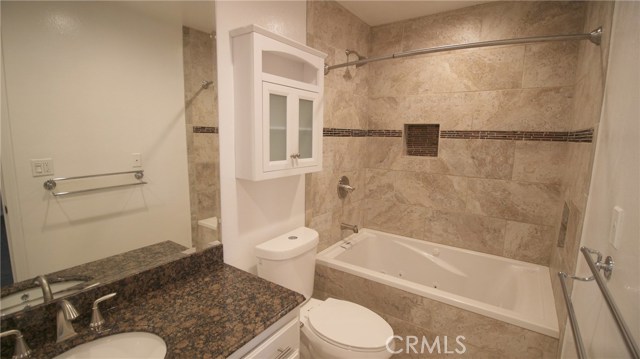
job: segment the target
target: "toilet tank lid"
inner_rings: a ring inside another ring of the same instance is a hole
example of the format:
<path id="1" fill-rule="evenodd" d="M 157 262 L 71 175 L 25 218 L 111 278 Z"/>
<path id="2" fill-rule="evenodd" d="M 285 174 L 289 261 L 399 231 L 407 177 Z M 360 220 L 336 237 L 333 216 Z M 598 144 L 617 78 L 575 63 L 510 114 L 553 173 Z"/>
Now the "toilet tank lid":
<path id="1" fill-rule="evenodd" d="M 306 227 L 300 227 L 258 245 L 255 249 L 255 253 L 258 258 L 273 260 L 284 260 L 293 258 L 311 250 L 315 250 L 319 241 L 319 236 L 317 231 Z"/>

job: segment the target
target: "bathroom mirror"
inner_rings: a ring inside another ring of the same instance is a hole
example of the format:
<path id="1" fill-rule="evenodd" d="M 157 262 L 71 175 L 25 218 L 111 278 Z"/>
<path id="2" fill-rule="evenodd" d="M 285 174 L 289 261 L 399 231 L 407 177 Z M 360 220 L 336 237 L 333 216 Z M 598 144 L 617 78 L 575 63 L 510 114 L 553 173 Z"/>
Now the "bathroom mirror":
<path id="1" fill-rule="evenodd" d="M 201 247 L 217 239 L 216 229 L 220 212 L 219 193 L 216 49 L 214 3 L 205 1 L 147 2 L 56 2 L 1 1 L 2 69 L 2 217 L 1 284 L 5 293 L 6 286 L 42 275 L 96 262 L 108 257 L 165 245 L 164 251 L 138 253 L 147 260 L 173 254 L 194 246 Z M 131 255 L 122 257 L 135 262 L 140 258 Z M 112 268 L 124 268 L 122 263 L 114 261 Z"/>

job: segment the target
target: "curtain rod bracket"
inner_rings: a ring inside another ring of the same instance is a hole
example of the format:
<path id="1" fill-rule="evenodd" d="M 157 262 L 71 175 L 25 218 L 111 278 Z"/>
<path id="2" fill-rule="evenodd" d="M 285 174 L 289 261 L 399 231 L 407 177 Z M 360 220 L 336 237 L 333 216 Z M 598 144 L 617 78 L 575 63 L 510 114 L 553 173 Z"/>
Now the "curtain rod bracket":
<path id="1" fill-rule="evenodd" d="M 601 45 L 601 43 L 603 31 L 602 27 L 598 27 L 598 28 L 589 33 L 589 41 L 596 45 Z"/>

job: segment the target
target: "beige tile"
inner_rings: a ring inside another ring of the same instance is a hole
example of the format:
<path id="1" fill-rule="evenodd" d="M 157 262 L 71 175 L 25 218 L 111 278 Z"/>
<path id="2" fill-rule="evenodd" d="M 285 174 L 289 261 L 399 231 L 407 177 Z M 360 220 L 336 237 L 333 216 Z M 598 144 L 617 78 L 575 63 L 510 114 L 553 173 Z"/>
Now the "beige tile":
<path id="1" fill-rule="evenodd" d="M 424 207 L 413 205 L 402 204 L 392 201 L 384 201 L 368 199 L 366 201 L 365 218 L 364 222 L 366 227 L 383 231 L 415 238 L 419 238 L 423 232 L 425 211 Z"/>
<path id="2" fill-rule="evenodd" d="M 307 5 L 307 31 L 318 38 L 321 41 L 343 49 L 354 47 L 359 45 L 366 45 L 368 38 L 369 26 L 345 9 L 335 1 L 309 1 Z M 362 47 L 364 53 L 367 51 L 367 47 Z M 364 38 L 364 44 L 362 42 L 359 38 Z"/>
<path id="3" fill-rule="evenodd" d="M 397 173 L 395 185 L 395 200 L 401 204 L 416 205 L 436 209 L 455 211 L 463 211 L 466 205 L 467 187 L 467 179 L 462 177 L 440 175 L 403 171 Z"/>
<path id="4" fill-rule="evenodd" d="M 319 242 L 317 251 L 319 252 L 325 249 L 335 243 L 340 239 L 340 229 L 335 224 L 334 218 L 340 215 L 340 210 L 330 211 L 312 218 L 307 226 L 315 230 L 319 233 Z"/>
<path id="5" fill-rule="evenodd" d="M 468 187 L 467 210 L 471 213 L 536 224 L 555 225 L 559 222 L 559 215 L 561 208 L 559 187 L 554 185 L 483 179 L 469 179 Z"/>
<path id="6" fill-rule="evenodd" d="M 563 172 L 563 186 L 565 189 L 565 198 L 576 204 L 577 207 L 584 209 L 588 198 L 594 152 L 595 147 L 593 143 L 568 143 L 567 160 L 565 168 Z"/>
<path id="7" fill-rule="evenodd" d="M 570 42 L 562 42 L 526 45 L 523 81 L 523 88 L 548 87 L 575 86 L 578 49 L 578 43 L 574 41 Z"/>
<path id="8" fill-rule="evenodd" d="M 513 180 L 527 182 L 555 184 L 561 184 L 563 174 L 567 165 L 567 154 L 570 144 L 565 142 L 536 142 L 520 141 L 515 144 L 515 155 L 513 173 Z"/>
<path id="9" fill-rule="evenodd" d="M 371 39 L 370 37 L 369 55 L 372 57 L 387 55 L 402 51 L 402 42 L 404 21 L 390 24 L 372 27 L 370 33 Z"/>
<path id="10" fill-rule="evenodd" d="M 549 254 L 555 239 L 554 227 L 535 225 L 524 223 L 508 221 L 506 228 L 506 235 L 503 255 L 506 257 L 533 263 L 547 266 L 549 263 Z"/>
<path id="11" fill-rule="evenodd" d="M 366 137 L 338 137 L 333 139 L 335 152 L 333 154 L 334 171 L 338 172 L 340 176 L 342 172 L 351 171 L 356 171 L 364 168 L 366 159 L 364 154 L 367 152 L 366 143 Z"/>
<path id="12" fill-rule="evenodd" d="M 370 137 L 366 141 L 367 152 L 365 157 L 366 161 L 365 166 L 368 168 L 387 169 L 391 169 L 396 161 L 397 162 L 402 153 L 402 138 L 392 138 Z"/>
<path id="13" fill-rule="evenodd" d="M 346 282 L 340 278 L 341 272 L 337 271 L 322 265 L 316 265 L 315 269 L 314 286 L 314 292 L 322 292 L 327 293 L 330 297 L 339 298 L 343 298 Z"/>
<path id="14" fill-rule="evenodd" d="M 366 180 L 365 184 L 366 190 L 366 198 L 368 199 L 385 200 L 390 201 L 394 199 L 395 195 L 395 188 L 396 171 L 374 169 L 368 168 L 366 171 Z"/>
<path id="15" fill-rule="evenodd" d="M 476 11 L 470 11 L 466 9 L 461 9 L 456 11 L 451 11 L 423 17 L 408 21 L 404 23 L 404 34 L 402 44 L 403 51 L 446 45 L 475 42 L 479 41 L 480 33 L 482 22 L 481 14 Z"/>
<path id="16" fill-rule="evenodd" d="M 575 90 L 575 100 L 573 108 L 573 120 L 572 127 L 576 130 L 591 128 L 597 125 L 600 120 L 600 113 L 604 92 L 604 81 L 602 76 L 595 73 L 583 77 L 577 82 Z"/>
<path id="17" fill-rule="evenodd" d="M 423 238 L 428 241 L 491 254 L 502 255 L 505 237 L 505 232 L 506 220 L 470 214 L 450 212 L 446 212 L 434 210 L 428 210 L 426 218 L 425 229 Z"/>
<path id="18" fill-rule="evenodd" d="M 493 105 L 482 93 L 472 93 L 464 92 L 462 93 L 429 94 L 395 97 L 373 97 L 369 99 L 369 129 L 387 129 L 402 130 L 406 123 L 440 123 L 441 129 L 452 130 L 470 130 L 474 117 L 491 112 Z"/>
<path id="19" fill-rule="evenodd" d="M 525 2 L 513 1 L 511 2 L 498 2 L 486 4 L 481 7 L 483 15 L 481 40 L 493 40 L 510 38 L 578 33 L 582 31 L 585 3 L 577 2 Z"/>
<path id="20" fill-rule="evenodd" d="M 310 187 L 310 198 L 309 200 L 314 216 L 326 213 L 339 207 L 341 204 L 340 200 L 337 195 L 337 183 L 338 179 L 335 173 L 333 172 L 322 171 L 311 174 L 311 180 L 305 184 Z"/>
<path id="21" fill-rule="evenodd" d="M 372 97 L 369 102 L 370 106 L 370 129 L 391 129 L 402 130 L 405 123 L 437 123 L 441 125 L 441 130 L 488 130 L 557 131 L 570 129 L 571 117 L 567 115 L 573 107 L 573 87 L 557 88 L 469 92 L 438 94 L 424 94 L 411 96 L 389 97 Z"/>
<path id="22" fill-rule="evenodd" d="M 555 88 L 528 89 L 493 92 L 483 97 L 493 106 L 488 107 L 488 111 L 474 118 L 472 126 L 473 130 L 499 130 L 522 131 L 565 131 L 570 129 L 571 123 L 571 111 L 573 104 L 573 87 L 568 87 Z"/>
<path id="23" fill-rule="evenodd" d="M 580 42 L 580 52 L 577 73 L 578 79 L 589 74 L 596 73 L 600 76 L 606 74 L 608 59 L 609 44 L 610 42 L 614 3 L 605 1 L 587 2 L 585 24 L 583 28 L 583 32 L 590 32 L 599 27 L 603 27 L 603 34 L 601 38 L 601 46 L 596 46 L 586 41 Z"/>
<path id="24" fill-rule="evenodd" d="M 387 286 L 359 277 L 319 265 L 322 281 L 316 287 L 316 291 L 327 289 L 326 293 L 332 297 L 336 293 L 346 299 L 364 306 L 378 313 L 391 324 L 395 334 L 401 335 L 432 336 L 447 336 L 451 338 L 462 335 L 466 338 L 462 341 L 469 347 L 469 357 L 503 358 L 551 358 L 557 350 L 558 340 L 516 326 L 410 293 Z M 327 284 L 332 286 L 327 288 Z"/>
<path id="25" fill-rule="evenodd" d="M 440 139 L 439 144 L 438 158 L 443 164 L 443 173 L 473 177 L 507 179 L 511 178 L 514 161 L 514 148 L 516 145 L 514 141 L 489 140 Z M 432 169 L 433 173 L 438 169 Z"/>
<path id="26" fill-rule="evenodd" d="M 368 64 L 371 77 L 377 80 L 369 82 L 370 97 L 414 95 L 428 93 L 493 90 L 519 88 L 521 85 L 524 47 L 518 46 L 486 49 L 477 49 L 461 54 L 452 53 L 443 55 L 396 60 Z M 421 71 L 428 68 L 430 71 Z"/>

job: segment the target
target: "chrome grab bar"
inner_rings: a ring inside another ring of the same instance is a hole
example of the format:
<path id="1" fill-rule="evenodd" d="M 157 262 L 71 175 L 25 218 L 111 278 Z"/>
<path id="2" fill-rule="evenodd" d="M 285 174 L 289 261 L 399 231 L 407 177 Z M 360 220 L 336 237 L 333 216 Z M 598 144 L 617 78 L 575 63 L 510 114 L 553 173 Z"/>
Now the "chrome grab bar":
<path id="1" fill-rule="evenodd" d="M 61 196 L 88 192 L 106 189 L 110 189 L 122 187 L 133 186 L 147 184 L 147 182 L 141 180 L 144 176 L 144 170 L 134 170 L 136 171 L 131 171 L 108 173 L 91 175 L 68 177 L 62 177 L 50 179 L 44 182 L 43 187 L 55 196 Z M 73 191 L 57 192 L 54 191 L 57 186 L 57 183 L 61 181 L 74 180 L 107 176 L 122 175 L 126 174 L 133 174 L 137 182 L 93 188 Z"/>
<path id="2" fill-rule="evenodd" d="M 566 280 L 569 276 L 563 272 L 558 272 L 558 274 L 565 302 L 567 309 L 576 348 L 577 354 L 579 359 L 586 359 L 584 344 L 580 332 L 576 316 L 574 309 L 566 284 Z"/>
<path id="3" fill-rule="evenodd" d="M 600 289 L 622 335 L 628 350 L 634 359 L 640 359 L 640 351 L 637 344 L 633 338 L 629 329 L 625 322 L 604 281 L 599 271 L 600 269 L 604 270 L 606 277 L 608 269 L 610 271 L 612 267 L 612 261 L 608 261 L 604 263 L 600 262 L 602 257 L 600 253 L 586 247 L 581 247 L 580 249 L 583 254 L 597 284 Z M 599 262 L 594 263 L 591 254 L 598 254 Z"/>

